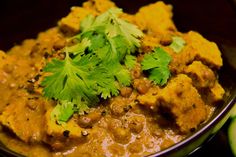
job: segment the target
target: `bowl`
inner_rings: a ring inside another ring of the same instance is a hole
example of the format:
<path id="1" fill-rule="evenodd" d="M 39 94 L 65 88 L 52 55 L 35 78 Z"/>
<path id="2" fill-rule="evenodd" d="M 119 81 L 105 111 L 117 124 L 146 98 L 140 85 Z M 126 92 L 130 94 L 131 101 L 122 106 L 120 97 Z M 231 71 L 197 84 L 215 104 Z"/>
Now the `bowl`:
<path id="1" fill-rule="evenodd" d="M 223 59 L 223 66 L 219 72 L 219 80 L 226 91 L 226 94 L 223 103 L 219 104 L 214 114 L 207 122 L 188 137 L 182 141 L 168 148 L 154 154 L 150 155 L 151 157 L 158 156 L 176 156 L 176 157 L 188 155 L 199 149 L 199 147 L 205 142 L 211 139 L 227 120 L 231 110 L 236 101 L 236 28 L 236 8 L 235 1 L 219 0 L 200 0 L 196 1 L 180 0 L 166 0 L 165 2 L 173 5 L 174 21 L 179 31 L 184 32 L 191 30 L 197 31 L 210 40 L 216 42 L 221 50 Z M 42 0 L 37 0 L 33 1 L 27 0 L 22 1 L 4 0 L 0 2 L 0 17 L 1 21 L 0 30 L 0 49 L 7 50 L 15 44 L 19 44 L 23 39 L 30 38 L 35 38 L 38 32 L 45 30 L 56 25 L 57 21 L 68 13 L 71 6 L 77 5 L 81 5 L 82 1 L 76 0 L 64 1 L 50 0 L 52 1 Z M 130 1 L 114 0 L 115 3 L 125 11 L 131 13 L 135 13 L 139 7 L 157 1 L 155 0 L 136 0 L 134 4 Z M 0 156 L 22 156 L 5 147 L 3 144 L 0 144 Z"/>

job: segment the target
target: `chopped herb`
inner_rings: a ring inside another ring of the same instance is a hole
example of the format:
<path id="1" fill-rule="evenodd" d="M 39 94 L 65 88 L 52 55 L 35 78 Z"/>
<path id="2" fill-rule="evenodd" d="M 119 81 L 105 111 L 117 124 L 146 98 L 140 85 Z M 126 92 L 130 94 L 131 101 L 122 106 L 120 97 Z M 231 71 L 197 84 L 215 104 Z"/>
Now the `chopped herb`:
<path id="1" fill-rule="evenodd" d="M 63 123 L 61 122 L 66 122 L 71 116 L 74 112 L 72 102 L 64 101 L 60 101 L 62 102 L 58 103 L 51 113 L 51 119 L 53 119 L 59 124 Z"/>
<path id="2" fill-rule="evenodd" d="M 86 38 L 85 37 L 82 41 L 72 46 L 66 48 L 66 51 L 70 52 L 75 55 L 81 54 L 79 55 L 81 55 L 85 52 L 86 48 L 87 48 L 91 45 L 90 40 L 89 40 Z"/>
<path id="3" fill-rule="evenodd" d="M 65 47 L 66 57 L 62 60 L 54 59 L 45 66 L 44 72 L 48 73 L 41 84 L 44 87 L 43 92 L 44 96 L 48 98 L 57 100 L 58 102 L 57 106 L 53 109 L 51 116 L 59 123 L 66 122 L 72 116 L 74 112 L 78 112 L 80 114 L 84 113 L 88 108 L 98 103 L 100 97 L 106 99 L 119 93 L 119 84 L 126 86 L 130 85 L 131 81 L 131 77 L 128 68 L 133 66 L 134 58 L 129 56 L 130 54 L 135 52 L 138 47 L 140 47 L 140 42 L 139 38 L 142 36 L 142 32 L 134 25 L 127 22 L 119 18 L 118 15 L 122 13 L 121 9 L 113 8 L 96 17 L 90 15 L 81 22 L 81 33 L 71 38 L 71 40 L 76 41 L 76 44 Z M 123 66 L 124 59 L 129 60 Z"/>
<path id="4" fill-rule="evenodd" d="M 95 31 L 105 33 L 106 36 L 111 39 L 114 37 L 121 37 L 125 40 L 130 52 L 135 52 L 136 48 L 140 46 L 140 42 L 138 38 L 142 36 L 142 31 L 137 28 L 138 27 L 134 25 L 125 21 L 125 20 L 118 18 L 118 14 L 119 16 L 122 12 L 122 9 L 115 8 L 111 8 L 106 12 L 95 18 L 91 15 L 82 21 L 81 26 L 82 34 L 92 31 Z"/>
<path id="5" fill-rule="evenodd" d="M 106 68 L 99 65 L 100 61 L 95 55 L 87 55 L 83 56 L 78 60 L 73 60 L 67 54 L 65 60 L 57 60 L 55 59 L 51 62 L 44 68 L 45 72 L 53 73 L 51 75 L 46 77 L 41 84 L 44 86 L 44 96 L 49 98 L 53 98 L 60 101 L 60 102 L 54 109 L 52 113 L 58 121 L 66 122 L 70 118 L 74 111 L 78 111 L 78 113 L 82 113 L 87 110 L 89 106 L 94 105 L 99 101 L 98 95 L 102 95 L 103 99 L 109 97 L 112 95 L 117 95 L 118 91 L 117 86 L 114 81 L 114 77 L 109 73 Z M 74 108 L 74 103 L 78 105 Z"/>
<path id="6" fill-rule="evenodd" d="M 170 43 L 170 48 L 172 48 L 174 52 L 178 53 L 181 52 L 181 51 L 185 45 L 186 43 L 184 39 L 180 37 L 174 36 L 176 37 L 172 37 L 172 41 L 173 40 L 171 44 Z"/>
<path id="7" fill-rule="evenodd" d="M 142 68 L 142 70 L 150 72 L 149 73 L 149 79 L 153 81 L 156 84 L 162 85 L 166 84 L 168 79 L 170 76 L 170 71 L 168 67 L 168 63 L 169 64 L 171 60 L 171 56 L 161 48 L 159 47 L 157 48 L 155 48 L 153 53 L 147 54 L 144 57 L 143 61 L 141 62 Z"/>
<path id="8" fill-rule="evenodd" d="M 126 55 L 125 60 L 124 59 L 126 67 L 130 68 L 128 69 L 133 69 L 134 68 L 137 61 L 136 57 L 131 55 Z"/>

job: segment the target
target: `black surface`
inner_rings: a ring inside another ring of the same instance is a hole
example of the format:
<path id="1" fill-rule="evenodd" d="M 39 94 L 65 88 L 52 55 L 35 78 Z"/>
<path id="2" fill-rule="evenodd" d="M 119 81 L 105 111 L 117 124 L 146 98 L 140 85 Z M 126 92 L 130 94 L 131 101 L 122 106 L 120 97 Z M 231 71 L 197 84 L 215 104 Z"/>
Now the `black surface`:
<path id="1" fill-rule="evenodd" d="M 23 39 L 30 38 L 35 38 L 38 32 L 45 30 L 50 27 L 55 26 L 58 20 L 69 12 L 70 6 L 76 5 L 80 5 L 84 0 L 21 0 L 0 0 L 0 48 L 6 50 L 13 46 L 13 44 L 19 44 Z M 174 5 L 174 20 L 179 30 L 185 32 L 191 30 L 189 29 L 198 31 L 209 39 L 210 39 L 219 43 L 226 40 L 236 43 L 236 23 L 235 12 L 233 4 L 233 0 L 165 0 L 165 2 Z M 147 3 L 154 2 L 157 0 L 136 0 L 135 4 L 129 3 L 126 1 L 114 0 L 115 2 L 119 2 L 119 7 L 126 8 L 125 11 L 134 12 L 141 6 Z"/>
<path id="2" fill-rule="evenodd" d="M 82 0 L 0 0 L 0 48 L 4 50 L 8 50 L 10 48 L 15 44 L 20 44 L 22 40 L 29 38 L 36 38 L 37 34 L 41 31 L 43 31 L 51 27 L 56 26 L 58 20 L 64 16 L 70 11 L 70 7 L 76 5 L 80 5 Z"/>
<path id="3" fill-rule="evenodd" d="M 235 6 L 233 6 L 234 2 L 229 0 L 166 0 L 165 2 L 172 4 L 174 8 L 174 20 L 179 30 L 183 32 L 194 30 L 198 31 L 209 39 L 216 42 L 221 47 L 223 51 L 232 53 L 226 53 L 224 57 L 229 62 L 236 67 L 236 14 Z M 38 32 L 43 31 L 51 27 L 56 25 L 57 21 L 68 13 L 70 6 L 81 4 L 82 0 L 0 0 L 0 49 L 7 50 L 15 44 L 19 44 L 23 39 L 30 38 L 35 38 Z M 210 142 L 203 145 L 201 149 L 200 149 L 190 156 L 192 157 L 205 156 L 225 156 L 230 157 L 232 155 L 228 145 L 226 132 L 227 128 L 227 123 L 223 128 Z M 124 0 L 121 1 L 117 0 L 113 1 L 119 1 L 119 6 L 130 12 L 135 12 L 139 7 L 148 2 L 154 2 L 157 0 L 135 0 L 135 4 Z M 236 75 L 233 72 L 232 75 Z"/>

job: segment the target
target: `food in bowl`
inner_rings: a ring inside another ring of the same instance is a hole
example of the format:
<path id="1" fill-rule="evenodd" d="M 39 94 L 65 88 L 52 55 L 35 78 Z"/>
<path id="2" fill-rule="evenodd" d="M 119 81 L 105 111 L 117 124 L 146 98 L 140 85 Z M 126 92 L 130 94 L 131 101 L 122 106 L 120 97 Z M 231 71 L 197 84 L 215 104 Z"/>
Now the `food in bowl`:
<path id="1" fill-rule="evenodd" d="M 172 21 L 171 5 L 167 5 L 161 1 L 143 7 L 135 14 L 128 14 L 116 7 L 114 3 L 108 0 L 91 0 L 84 3 L 82 7 L 73 7 L 68 15 L 60 20 L 57 26 L 39 34 L 37 39 L 27 39 L 20 45 L 15 46 L 7 52 L 0 51 L 0 86 L 1 96 L 0 109 L 1 113 L 0 118 L 1 128 L 0 139 L 8 148 L 26 156 L 144 156 L 157 152 L 177 143 L 190 135 L 210 118 L 218 104 L 223 98 L 225 92 L 218 81 L 217 70 L 223 65 L 220 51 L 215 43 L 209 41 L 193 30 L 186 33 L 179 32 Z"/>

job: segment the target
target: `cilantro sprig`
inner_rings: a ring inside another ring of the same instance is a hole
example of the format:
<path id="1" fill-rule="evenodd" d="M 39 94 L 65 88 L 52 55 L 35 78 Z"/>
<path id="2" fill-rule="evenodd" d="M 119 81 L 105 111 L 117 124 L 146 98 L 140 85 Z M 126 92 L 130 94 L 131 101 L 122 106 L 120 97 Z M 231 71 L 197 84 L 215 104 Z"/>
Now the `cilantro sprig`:
<path id="1" fill-rule="evenodd" d="M 186 44 L 185 40 L 181 37 L 175 36 L 171 38 L 173 39 L 171 40 L 173 40 L 171 44 L 170 43 L 170 47 L 174 52 L 179 53 L 180 53 Z"/>
<path id="2" fill-rule="evenodd" d="M 90 15 L 81 22 L 81 33 L 71 38 L 77 42 L 74 45 L 65 47 L 66 58 L 62 60 L 54 59 L 45 66 L 44 71 L 48 74 L 41 83 L 44 88 L 43 91 L 44 96 L 50 99 L 55 99 L 58 103 L 52 112 L 51 116 L 59 123 L 66 122 L 75 112 L 82 113 L 92 106 L 97 104 L 100 97 L 106 99 L 119 93 L 119 84 L 127 86 L 131 84 L 131 77 L 128 69 L 133 65 L 133 59 L 125 56 L 135 52 L 138 47 L 140 47 L 140 37 L 142 37 L 142 32 L 134 25 L 123 20 L 118 17 L 122 12 L 122 10 L 117 8 L 113 8 L 96 17 Z M 129 64 L 123 64 L 125 58 L 129 58 Z M 130 66 L 127 69 L 126 65 Z"/>
<path id="3" fill-rule="evenodd" d="M 161 48 L 159 47 L 157 48 L 155 48 L 153 52 L 145 55 L 143 61 L 141 62 L 142 68 L 142 70 L 147 71 L 149 74 L 149 79 L 153 81 L 154 83 L 162 86 L 167 83 L 167 81 L 170 76 L 170 71 L 168 67 L 168 63 L 169 64 L 171 60 L 171 56 Z"/>
<path id="4" fill-rule="evenodd" d="M 103 62 L 109 69 L 119 83 L 126 86 L 131 83 L 131 78 L 129 72 L 127 68 L 121 64 L 126 56 L 132 53 L 134 53 L 137 48 L 140 47 L 140 37 L 142 37 L 142 33 L 136 26 L 125 21 L 119 18 L 118 19 L 118 15 L 122 13 L 122 10 L 117 8 L 113 8 L 102 14 L 96 18 L 90 15 L 86 19 L 82 21 L 81 25 L 82 33 L 75 37 L 76 39 L 81 41 L 85 38 L 90 39 L 91 45 L 88 49 L 90 53 L 91 52 L 95 53 Z"/>

